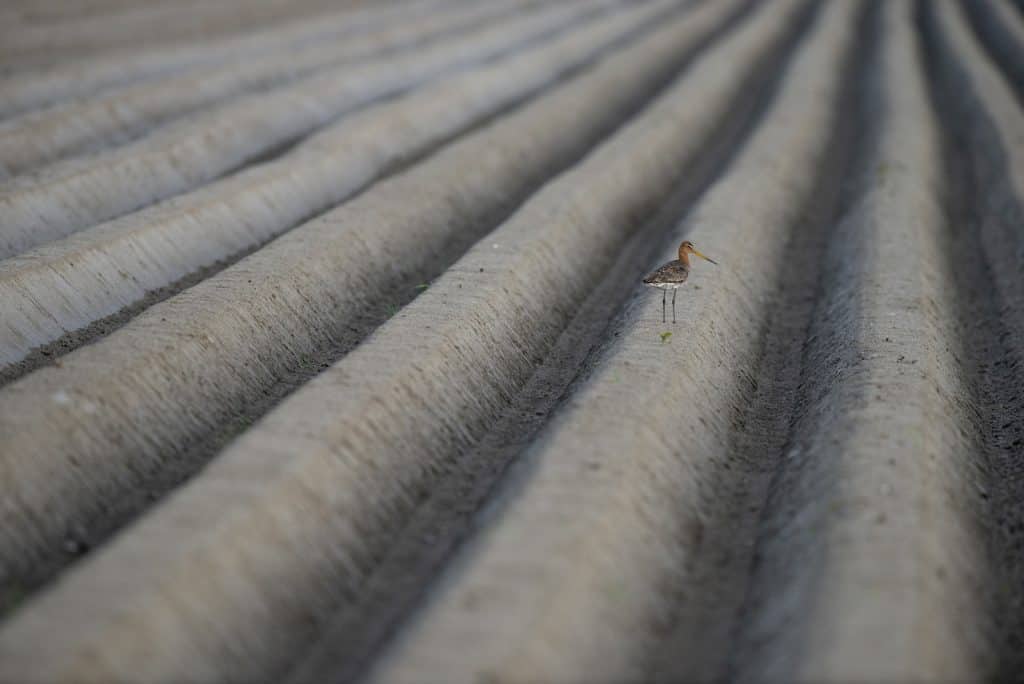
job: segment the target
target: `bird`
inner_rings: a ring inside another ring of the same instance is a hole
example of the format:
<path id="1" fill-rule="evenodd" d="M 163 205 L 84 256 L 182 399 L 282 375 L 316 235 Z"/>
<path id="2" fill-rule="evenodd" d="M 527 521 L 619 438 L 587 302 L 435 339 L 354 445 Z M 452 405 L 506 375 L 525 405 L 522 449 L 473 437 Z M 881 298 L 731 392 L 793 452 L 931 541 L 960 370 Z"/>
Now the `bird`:
<path id="1" fill-rule="evenodd" d="M 716 262 L 698 251 L 690 241 L 683 241 L 678 248 L 678 259 L 670 261 L 663 265 L 642 280 L 646 286 L 662 289 L 663 293 L 663 324 L 666 319 L 666 298 L 668 289 L 673 291 L 673 323 L 677 322 L 675 306 L 676 290 L 684 284 L 687 279 L 691 266 L 688 255 L 692 254 L 718 266 Z"/>

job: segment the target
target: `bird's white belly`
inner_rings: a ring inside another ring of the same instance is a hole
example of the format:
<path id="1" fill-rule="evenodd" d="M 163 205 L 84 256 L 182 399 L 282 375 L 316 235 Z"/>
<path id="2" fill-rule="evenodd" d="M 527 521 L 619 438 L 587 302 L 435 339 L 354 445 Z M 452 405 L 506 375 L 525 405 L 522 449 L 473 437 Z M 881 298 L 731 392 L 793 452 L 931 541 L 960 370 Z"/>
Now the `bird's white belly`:
<path id="1" fill-rule="evenodd" d="M 684 283 L 677 283 L 668 282 L 664 283 L 649 283 L 648 286 L 664 290 L 674 290 L 682 287 Z"/>

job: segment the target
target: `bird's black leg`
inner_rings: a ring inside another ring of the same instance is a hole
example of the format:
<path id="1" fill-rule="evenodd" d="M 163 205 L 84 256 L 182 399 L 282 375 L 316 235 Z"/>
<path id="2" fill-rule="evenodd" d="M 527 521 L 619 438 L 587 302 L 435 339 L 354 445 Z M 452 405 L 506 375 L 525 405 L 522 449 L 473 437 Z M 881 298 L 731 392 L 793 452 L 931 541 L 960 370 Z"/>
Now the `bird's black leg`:
<path id="1" fill-rule="evenodd" d="M 667 291 L 663 289 L 663 323 L 665 323 L 666 319 L 666 303 Z"/>
<path id="2" fill-rule="evenodd" d="M 676 321 L 676 295 L 677 291 L 675 288 L 673 291 L 673 322 L 675 325 Z"/>

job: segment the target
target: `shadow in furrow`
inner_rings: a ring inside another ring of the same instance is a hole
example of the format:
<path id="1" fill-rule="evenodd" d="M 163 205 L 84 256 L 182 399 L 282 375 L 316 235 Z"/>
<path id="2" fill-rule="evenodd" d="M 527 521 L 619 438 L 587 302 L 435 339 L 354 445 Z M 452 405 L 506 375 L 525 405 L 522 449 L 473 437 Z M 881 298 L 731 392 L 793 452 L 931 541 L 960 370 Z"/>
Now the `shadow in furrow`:
<path id="1" fill-rule="evenodd" d="M 257 56 L 254 71 L 246 73 L 242 62 L 218 63 L 206 68 L 195 66 L 171 73 L 157 80 L 117 89 L 113 93 L 57 103 L 12 117 L 4 132 L 19 134 L 21 138 L 39 135 L 41 125 L 47 123 L 51 129 L 73 118 L 93 122 L 89 127 L 94 135 L 65 141 L 36 156 L 23 157 L 24 150 L 5 160 L 10 179 L 68 159 L 82 157 L 131 144 L 167 124 L 184 121 L 236 99 L 265 94 L 340 68 L 355 71 L 421 50 L 428 50 L 437 45 L 470 37 L 483 29 L 525 16 L 537 7 L 528 5 L 517 7 L 510 5 L 484 16 L 472 16 L 464 23 L 446 18 L 447 24 L 427 29 L 396 44 L 388 42 L 359 51 L 311 60 L 302 52 L 312 47 L 323 48 L 328 39 L 323 36 L 312 38 L 297 48 L 291 44 L 275 46 Z M 136 112 L 141 98 L 175 89 L 184 90 L 182 81 L 189 90 L 205 93 L 192 100 L 164 103 L 143 114 Z M 300 134 L 273 147 L 249 162 L 260 163 L 281 154 L 307 136 Z M 101 106 L 108 111 L 123 108 L 129 113 L 117 122 L 95 121 L 96 111 Z M 279 61 L 290 56 L 290 71 L 259 74 L 269 59 Z M 439 17 L 453 8 L 442 5 L 433 11 Z M 211 92 L 210 83 L 220 79 L 221 87 Z M 376 101 L 381 102 L 397 96 L 391 93 Z M 365 103 L 354 112 L 371 104 Z M 232 74 L 237 80 L 225 77 Z"/>
<path id="2" fill-rule="evenodd" d="M 1008 319 L 1014 311 L 1005 299 L 999 280 L 1020 279 L 1020 272 L 1005 272 L 1014 263 L 996 255 L 1020 253 L 1022 238 L 1003 228 L 1008 224 L 1018 232 L 1024 218 L 1021 201 L 1005 183 L 1008 159 L 978 93 L 970 91 L 970 77 L 949 50 L 929 3 L 918 2 L 918 21 L 927 52 L 932 100 L 943 127 L 943 159 L 946 184 L 947 239 L 946 252 L 955 281 L 958 355 L 963 359 L 971 411 L 974 452 L 975 466 L 981 470 L 987 487 L 974 507 L 980 520 L 987 558 L 991 616 L 996 662 L 995 681 L 1016 681 L 1024 669 L 1024 360 L 1021 355 L 1023 347 Z"/>
<path id="3" fill-rule="evenodd" d="M 461 547 L 498 510 L 515 485 L 519 457 L 593 369 L 616 319 L 636 292 L 635 285 L 663 249 L 664 236 L 672 231 L 691 204 L 720 176 L 743 145 L 762 116 L 784 76 L 788 62 L 815 13 L 808 10 L 771 60 L 765 60 L 749 80 L 746 97 L 734 107 L 684 176 L 688 180 L 624 246 L 614 266 L 585 301 L 550 349 L 537 355 L 537 369 L 476 446 L 459 456 L 457 464 L 427 493 L 408 526 L 402 530 L 367 581 L 355 606 L 336 616 L 319 641 L 294 668 L 290 682 L 351 681 L 361 676 L 408 615 L 412 614 Z M 751 2 L 704 41 L 702 49 L 730 29 L 751 9 Z"/>
<path id="4" fill-rule="evenodd" d="M 143 311 L 217 274 L 299 226 L 352 200 L 370 187 L 424 160 L 453 141 L 465 137 L 518 110 L 529 103 L 562 86 L 581 73 L 641 36 L 672 12 L 689 11 L 696 2 L 693 0 L 665 13 L 657 19 L 645 23 L 610 43 L 582 63 L 564 70 L 557 80 L 522 96 L 509 106 L 485 116 L 422 149 L 408 153 L 351 193 L 340 204 L 315 208 L 272 236 L 247 248 L 202 267 L 178 280 L 148 292 L 142 299 L 80 329 L 71 331 L 50 343 L 36 348 L 22 360 L 0 369 L 0 388 L 40 368 L 60 364 L 61 357 L 107 336 L 129 322 Z M 273 163 L 301 146 L 306 141 L 355 113 L 396 100 L 416 88 L 411 87 L 400 92 L 388 94 L 340 115 L 317 128 L 282 143 L 241 165 L 211 179 L 206 185 L 243 173 L 263 164 Z M 474 68 L 498 61 L 514 51 L 525 50 L 550 38 L 550 33 L 528 39 L 505 52 L 487 57 L 474 64 Z M 383 300 L 383 311 L 393 313 L 410 300 L 399 297 L 392 300 Z M 363 329 L 360 340 L 390 316 L 386 315 L 374 325 Z M 446 262 L 443 266 L 422 277 L 428 280 L 441 272 L 452 262 Z M 468 238 L 459 254 L 484 233 L 480 232 Z M 559 168 L 564 169 L 579 160 L 579 156 L 565 162 Z M 144 211 L 169 200 L 165 199 L 155 204 L 135 211 Z M 732 24 L 736 17 L 731 17 L 719 31 Z M 186 197 L 188 193 L 173 197 L 177 202 Z M 605 135 L 612 128 L 606 128 L 599 136 Z M 196 188 L 189 192 L 198 192 L 203 188 Z M 517 205 L 515 198 L 509 201 Z"/>
<path id="5" fill-rule="evenodd" d="M 865 96 L 868 76 L 877 57 L 875 49 L 864 49 L 850 55 L 841 76 L 849 82 L 836 108 L 842 113 L 831 135 L 832 144 L 823 167 L 807 171 L 819 177 L 812 201 L 803 209 L 803 221 L 791 227 L 781 267 L 764 318 L 750 322 L 761 329 L 756 372 L 745 376 L 747 401 L 732 416 L 733 429 L 728 458 L 720 460 L 696 508 L 705 512 L 690 534 L 696 543 L 686 574 L 688 585 L 677 587 L 675 601 L 682 606 L 653 665 L 652 678 L 658 681 L 716 681 L 733 677 L 743 664 L 736 659 L 738 635 L 750 612 L 758 608 L 749 595 L 757 568 L 756 551 L 765 516 L 773 510 L 772 499 L 785 495 L 784 457 L 811 387 L 807 368 L 819 342 L 812 334 L 812 323 L 822 303 L 828 276 L 824 268 L 824 257 L 845 207 L 853 200 L 847 178 L 856 178 L 868 158 L 864 123 L 869 111 Z M 857 31 L 863 45 L 878 45 L 880 11 L 876 2 L 863 12 Z"/>
<path id="6" fill-rule="evenodd" d="M 506 195 L 490 214 L 474 225 L 475 230 L 456 235 L 422 268 L 404 274 L 355 317 L 325 334 L 323 344 L 264 388 L 261 396 L 219 423 L 217 428 L 191 443 L 183 445 L 129 495 L 109 502 L 101 515 L 67 532 L 62 554 L 39 561 L 29 572 L 0 581 L 0 619 L 81 557 L 102 544 L 148 508 L 201 471 L 220 450 L 311 379 L 347 354 L 422 291 L 429 281 L 443 273 L 475 243 L 506 220 L 542 184 L 576 163 L 596 144 L 634 116 L 715 40 L 739 22 L 752 6 L 749 2 L 706 36 L 659 81 L 645 98 L 639 98 L 616 119 L 605 121 L 595 128 L 587 143 L 556 160 L 535 176 L 536 184 Z M 268 241 L 156 292 L 140 303 L 48 346 L 18 366 L 18 378 L 41 366 L 61 363 L 58 356 L 109 335 L 143 310 L 231 266 L 273 240 Z M 562 85 L 624 43 L 651 28 L 645 25 L 600 52 L 587 62 L 568 71 L 555 82 L 518 100 L 514 105 L 486 117 L 427 150 L 411 155 L 386 171 L 389 176 L 400 172 L 429 156 L 449 142 L 468 135 L 517 110 Z M 13 380 L 0 374 L 0 384 Z M 41 351 L 51 351 L 51 356 L 42 355 Z"/>
<path id="7" fill-rule="evenodd" d="M 486 55 L 472 63 L 457 63 L 440 74 L 425 81 L 383 94 L 332 117 L 313 128 L 276 144 L 206 182 L 211 183 L 218 179 L 244 171 L 250 167 L 278 160 L 317 134 L 367 109 L 384 105 L 414 91 L 466 72 L 494 64 L 515 54 L 529 51 L 569 31 L 564 26 L 542 32 L 522 40 L 502 50 Z M 584 62 L 565 71 L 558 81 L 526 95 L 505 111 L 490 115 L 482 122 L 474 124 L 468 129 L 452 137 L 457 137 L 519 107 L 523 102 L 537 97 L 568 79 L 649 30 L 657 21 L 652 21 L 631 31 L 610 43 Z M 605 17 L 605 12 L 584 16 L 581 23 Z M 459 33 L 472 36 L 473 28 Z M 443 141 L 432 149 L 438 148 L 448 141 Z M 453 36 L 435 42 L 442 43 Z M 426 156 L 428 152 L 416 156 L 420 158 Z M 423 49 L 422 45 L 413 49 Z M 529 14 L 532 9 L 522 14 Z"/>
<path id="8" fill-rule="evenodd" d="M 377 183 L 396 175 L 424 160 L 448 144 L 487 126 L 497 119 L 512 113 L 548 90 L 556 88 L 572 77 L 575 72 L 566 74 L 565 78 L 516 102 L 511 106 L 488 116 L 422 150 L 418 151 L 383 169 L 381 173 L 356 190 L 339 204 L 317 209 L 302 216 L 275 235 L 196 270 L 181 279 L 147 292 L 143 298 L 110 315 L 94 321 L 83 328 L 71 331 L 50 343 L 36 348 L 22 360 L 0 369 L 0 389 L 43 367 L 61 365 L 61 357 L 87 345 L 98 342 L 130 322 L 142 312 L 214 276 L 244 259 L 294 229 L 354 199 Z M 412 300 L 400 285 L 394 298 L 380 298 L 377 314 L 369 317 L 376 323 L 355 326 L 360 331 L 346 348 L 352 348 L 400 308 Z M 286 144 L 290 148 L 299 146 L 309 135 Z M 280 150 L 273 156 L 284 156 L 288 150 Z M 259 165 L 253 162 L 237 172 Z M 274 160 L 269 158 L 259 163 L 270 163 Z"/>
<path id="9" fill-rule="evenodd" d="M 513 113 L 544 93 L 562 85 L 578 72 L 574 69 L 559 80 L 501 110 L 487 116 L 423 149 L 407 155 L 396 163 L 382 169 L 380 174 L 369 180 L 338 204 L 316 209 L 300 217 L 278 233 L 249 247 L 196 270 L 181 279 L 150 291 L 141 299 L 104 318 L 99 319 L 80 329 L 71 331 L 50 343 L 36 348 L 22 360 L 0 369 L 0 388 L 46 366 L 60 366 L 62 357 L 82 347 L 99 341 L 131 322 L 134 318 L 151 307 L 211 278 L 298 227 L 334 210 L 340 205 L 351 201 L 376 184 L 402 172 L 427 158 L 450 143 L 484 128 L 500 118 Z M 412 298 L 403 295 L 405 288 L 398 286 L 398 297 L 379 299 L 379 315 L 372 318 L 378 322 L 370 326 L 357 326 L 361 331 L 348 347 L 353 347 Z M 279 149 L 272 157 L 282 156 L 321 129 L 285 144 L 290 150 Z M 234 175 L 259 165 L 254 162 L 224 176 Z M 272 163 L 275 159 L 269 157 L 259 163 Z M 445 269 L 440 266 L 434 274 L 424 277 L 432 277 Z"/>
<path id="10" fill-rule="evenodd" d="M 1018 41 L 1008 26 L 1004 23 L 1004 19 L 1014 20 L 1016 16 L 999 16 L 1000 11 L 1009 15 L 1014 11 L 1008 7 L 997 8 L 992 5 L 1000 0 L 969 0 L 963 3 L 964 12 L 979 40 L 993 61 L 1000 69 L 1012 87 L 1019 104 L 1024 108 L 1024 43 Z M 1024 26 L 1023 19 L 1020 25 Z"/>
<path id="11" fill-rule="evenodd" d="M 73 216 L 64 212 L 52 222 L 25 224 L 13 228 L 21 234 L 1 251 L 5 258 L 16 256 L 95 226 L 183 195 L 284 153 L 293 147 L 355 114 L 397 98 L 458 78 L 506 59 L 531 53 L 534 49 L 570 36 L 580 26 L 596 25 L 617 15 L 627 14 L 630 9 L 590 8 L 579 17 L 577 25 L 556 24 L 485 51 L 482 56 L 458 58 L 435 69 L 412 84 L 391 85 L 382 92 L 375 92 L 364 101 L 331 107 L 326 119 L 303 119 L 304 123 L 271 141 L 263 140 L 264 148 L 239 150 L 236 143 L 223 147 L 201 167 L 175 160 L 173 152 L 167 145 L 169 135 L 197 146 L 197 122 L 222 127 L 226 109 L 237 109 L 246 102 L 250 108 L 264 105 L 262 96 L 241 96 L 211 109 L 196 112 L 153 129 L 142 138 L 79 158 L 65 159 L 0 182 L 0 190 L 19 212 L 25 212 L 24 203 L 38 201 L 40 189 L 39 182 L 44 182 L 46 192 L 70 192 L 71 203 L 86 214 Z M 680 7 L 670 7 L 604 45 L 582 63 L 561 72 L 564 77 L 599 59 L 662 21 Z M 131 183 L 121 183 L 119 193 L 103 193 L 99 209 L 93 201 L 83 205 L 80 189 L 75 189 L 83 178 L 108 178 L 113 168 Z M 171 183 L 160 181 L 146 193 L 125 168 L 138 161 L 140 155 L 159 169 L 175 168 L 179 178 Z M 280 99 L 282 92 L 297 88 L 321 74 L 267 91 L 267 95 Z M 157 144 L 157 150 L 145 150 L 148 144 Z M 275 115 L 271 120 L 279 124 L 284 120 Z M 527 95 L 535 95 L 542 87 Z"/>

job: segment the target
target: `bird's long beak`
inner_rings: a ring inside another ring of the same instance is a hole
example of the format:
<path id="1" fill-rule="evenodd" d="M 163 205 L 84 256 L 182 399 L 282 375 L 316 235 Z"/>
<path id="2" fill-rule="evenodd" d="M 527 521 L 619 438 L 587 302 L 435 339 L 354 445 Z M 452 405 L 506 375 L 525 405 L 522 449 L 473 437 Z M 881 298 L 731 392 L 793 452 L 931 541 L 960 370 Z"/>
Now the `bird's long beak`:
<path id="1" fill-rule="evenodd" d="M 692 249 L 693 254 L 703 259 L 708 261 L 713 264 L 718 265 L 718 263 L 703 254 L 695 249 Z"/>

